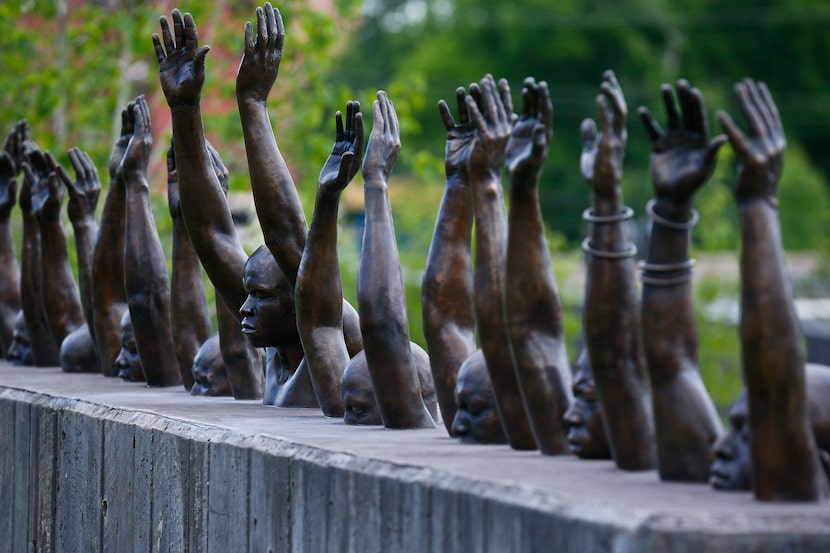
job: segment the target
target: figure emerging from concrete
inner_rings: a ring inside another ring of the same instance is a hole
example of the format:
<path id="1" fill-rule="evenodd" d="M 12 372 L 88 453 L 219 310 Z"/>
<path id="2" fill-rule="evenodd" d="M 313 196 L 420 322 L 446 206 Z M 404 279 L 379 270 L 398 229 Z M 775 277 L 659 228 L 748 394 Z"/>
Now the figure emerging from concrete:
<path id="1" fill-rule="evenodd" d="M 506 164 L 510 179 L 510 206 L 507 249 L 505 293 L 506 322 L 525 408 L 540 451 L 546 455 L 568 453 L 567 430 L 563 416 L 571 401 L 571 373 L 566 349 L 562 309 L 547 243 L 544 236 L 544 226 L 539 199 L 539 180 L 553 134 L 552 125 L 553 112 L 547 84 L 528 77 L 523 84 L 521 113 L 515 123 L 506 148 Z"/>
<path id="2" fill-rule="evenodd" d="M 563 418 L 568 427 L 567 438 L 570 452 L 583 459 L 611 459 L 611 454 L 606 436 L 603 412 L 599 400 L 587 352 L 584 348 L 576 361 L 576 368 L 573 384 L 573 393 L 574 399 Z"/>
<path id="3" fill-rule="evenodd" d="M 423 401 L 410 343 L 404 286 L 396 242 L 388 193 L 388 180 L 400 150 L 400 133 L 395 109 L 385 92 L 379 91 L 373 106 L 373 128 L 368 141 L 363 168 L 366 219 L 358 280 L 358 299 L 361 331 L 367 363 L 382 420 L 386 428 L 429 428 L 434 426 L 434 420 Z"/>
<path id="4" fill-rule="evenodd" d="M 134 129 L 118 171 L 126 190 L 126 226 L 124 260 L 125 290 L 136 343 L 146 383 L 150 386 L 168 386 L 181 384 L 182 380 L 176 360 L 170 319 L 170 291 L 165 258 L 156 230 L 150 203 L 147 173 L 152 142 L 149 110 L 144 96 L 139 96 L 133 105 Z"/>
<path id="5" fill-rule="evenodd" d="M 458 437 L 461 443 L 506 444 L 507 440 L 497 411 L 495 395 L 482 350 L 475 351 L 462 363 L 457 372 L 454 401 L 456 405 L 451 434 Z"/>
<path id="6" fill-rule="evenodd" d="M 23 162 L 23 143 L 28 139 L 28 127 L 25 121 L 20 121 L 6 137 L 0 156 L 0 283 L 0 353 L 8 359 L 13 340 L 14 329 L 21 305 L 20 292 L 20 275 L 15 250 L 10 217 L 16 201 L 18 176 Z"/>
<path id="7" fill-rule="evenodd" d="M 600 94 L 597 98 L 600 126 L 599 135 L 594 121 L 586 118 L 581 127 L 583 146 L 580 171 L 593 192 L 593 206 L 584 213 L 584 218 L 591 223 L 590 235 L 583 242 L 587 268 L 584 313 L 584 330 L 589 357 L 605 419 L 608 441 L 617 466 L 624 470 L 645 470 L 654 468 L 656 460 L 654 426 L 649 385 L 640 337 L 640 309 L 634 263 L 636 248 L 628 239 L 624 221 L 633 213 L 623 204 L 621 184 L 624 154 L 627 137 L 626 125 L 627 107 L 621 88 L 612 71 L 607 71 L 604 76 Z"/>
<path id="8" fill-rule="evenodd" d="M 475 212 L 475 241 L 474 300 L 479 336 L 495 394 L 498 412 L 509 443 L 513 449 L 535 449 L 537 445 L 525 410 L 519 385 L 505 317 L 505 270 L 507 243 L 507 226 L 501 181 L 501 173 L 505 160 L 507 143 L 512 129 L 512 104 L 508 85 L 503 79 L 497 84 L 489 74 L 478 84 L 472 84 L 465 99 L 471 122 L 476 131 L 470 148 L 468 170 Z"/>
<path id="9" fill-rule="evenodd" d="M 757 499 L 768 501 L 816 501 L 828 497 L 828 484 L 820 462 L 813 433 L 810 429 L 804 371 L 805 357 L 802 333 L 795 311 L 784 259 L 778 215 L 777 189 L 781 177 L 786 141 L 777 108 L 765 84 L 747 80 L 736 85 L 736 94 L 749 126 L 749 134 L 744 134 L 726 112 L 719 112 L 718 119 L 738 157 L 739 163 L 736 174 L 735 195 L 740 212 L 741 230 L 741 322 L 742 368 L 747 391 L 754 495 Z"/>
<path id="10" fill-rule="evenodd" d="M 727 491 L 750 491 L 753 487 L 753 478 L 750 442 L 749 415 L 746 390 L 743 390 L 729 412 L 729 427 L 726 433 L 719 439 L 714 450 L 714 461 L 711 467 L 709 482 L 715 489 Z M 809 364 L 805 366 L 806 389 L 809 421 L 826 473 L 830 476 L 830 398 L 830 367 L 824 365 Z"/>
<path id="11" fill-rule="evenodd" d="M 653 222 L 646 260 L 642 267 L 642 338 L 650 377 L 656 432 L 658 471 L 662 480 L 706 482 L 712 461 L 712 445 L 722 432 L 719 417 L 700 377 L 698 358 L 698 339 L 691 280 L 694 261 L 689 257 L 690 230 L 697 221 L 697 214 L 692 207 L 692 197 L 712 174 L 719 148 L 727 138 L 723 136 L 710 140 L 707 113 L 699 90 L 680 79 L 677 85 L 678 108 L 669 85 L 662 86 L 668 128 L 663 132 L 647 108 L 640 108 L 639 113 L 653 145 L 650 164 L 655 197 L 647 206 Z"/>

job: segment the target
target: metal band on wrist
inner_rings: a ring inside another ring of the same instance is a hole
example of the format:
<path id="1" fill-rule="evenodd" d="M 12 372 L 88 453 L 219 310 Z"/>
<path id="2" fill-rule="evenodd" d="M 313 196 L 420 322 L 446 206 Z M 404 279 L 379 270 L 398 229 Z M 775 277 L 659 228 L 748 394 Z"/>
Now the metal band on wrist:
<path id="1" fill-rule="evenodd" d="M 647 202 L 646 207 L 647 212 L 655 223 L 667 228 L 678 230 L 688 230 L 694 227 L 699 221 L 699 213 L 694 208 L 690 208 L 691 214 L 690 220 L 683 222 L 673 221 L 665 218 L 656 213 L 654 209 L 655 199 L 652 199 Z"/>
<path id="2" fill-rule="evenodd" d="M 607 251 L 597 250 L 592 247 L 590 243 L 590 237 L 586 237 L 581 244 L 582 250 L 586 253 L 595 257 L 603 259 L 617 260 L 624 259 L 636 256 L 637 252 L 636 244 L 630 243 L 628 249 L 623 251 Z"/>

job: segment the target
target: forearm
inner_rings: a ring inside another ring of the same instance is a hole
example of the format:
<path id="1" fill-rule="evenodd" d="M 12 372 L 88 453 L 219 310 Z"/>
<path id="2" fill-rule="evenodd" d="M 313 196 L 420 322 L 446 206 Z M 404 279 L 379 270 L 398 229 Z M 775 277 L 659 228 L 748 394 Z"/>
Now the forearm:
<path id="1" fill-rule="evenodd" d="M 2 285 L 0 285 L 0 340 L 2 340 L 3 351 L 7 352 L 11 345 L 14 323 L 17 314 L 20 309 L 20 278 L 19 269 L 14 250 L 14 244 L 9 219 L 0 221 L 0 278 L 2 278 Z"/>
<path id="2" fill-rule="evenodd" d="M 93 218 L 90 217 L 81 221 L 73 222 L 77 257 L 81 302 L 85 319 L 94 338 L 92 291 L 92 269 L 95 244 L 98 233 L 98 227 Z"/>
<path id="3" fill-rule="evenodd" d="M 537 445 L 530 428 L 518 383 L 504 313 L 504 286 L 507 231 L 501 185 L 498 174 L 494 172 L 481 175 L 471 175 L 476 219 L 476 239 L 474 285 L 475 292 L 474 301 L 479 335 L 495 394 L 499 415 L 511 446 L 517 449 L 535 449 Z"/>
<path id="4" fill-rule="evenodd" d="M 247 257 L 236 234 L 228 205 L 211 165 L 205 143 L 200 108 L 193 106 L 171 108 L 174 133 L 174 145 L 178 170 L 181 210 L 187 230 L 195 250 L 210 279 L 225 301 L 235 310 L 243 304 L 247 296 L 242 285 L 242 273 Z"/>
<path id="5" fill-rule="evenodd" d="M 126 308 L 126 301 L 124 269 L 125 233 L 125 193 L 122 184 L 112 179 L 101 216 L 101 223 L 93 253 L 92 282 L 91 294 L 93 307 L 94 334 L 99 356 L 99 362 L 105 376 L 118 376 L 115 361 L 120 350 L 120 321 Z"/>
<path id="6" fill-rule="evenodd" d="M 604 196 L 595 196 L 592 215 L 596 217 L 616 217 L 617 220 L 593 222 L 589 241 L 586 245 L 587 257 L 586 293 L 584 311 L 584 328 L 587 346 L 600 400 L 605 411 L 609 440 L 617 466 L 625 470 L 642 470 L 652 468 L 655 460 L 654 427 L 651 401 L 640 337 L 640 305 L 633 264 L 634 247 L 629 243 L 622 218 L 623 208 L 620 193 Z"/>
<path id="7" fill-rule="evenodd" d="M 473 213 L 472 193 L 466 181 L 449 178 L 437 217 L 422 284 L 422 300 L 423 328 L 430 356 L 430 363 L 442 416 L 446 429 L 450 432 L 457 407 L 454 396 L 458 369 L 463 362 L 475 349 L 475 319 L 473 299 L 473 278 L 471 248 Z"/>
<path id="8" fill-rule="evenodd" d="M 211 334 L 211 326 L 198 257 L 193 249 L 182 220 L 173 220 L 173 244 L 172 253 L 173 265 L 171 283 L 171 318 L 173 338 L 176 348 L 176 356 L 186 389 L 192 388 L 192 367 L 194 358 L 198 350 Z"/>
<path id="9" fill-rule="evenodd" d="M 339 194 L 326 197 L 320 195 L 319 190 L 307 244 L 298 273 L 295 292 L 298 328 L 316 398 L 327 417 L 342 417 L 344 410 L 340 393 L 340 382 L 344 368 L 349 360 L 343 332 L 343 310 L 342 289 L 337 250 L 337 218 Z"/>
<path id="10" fill-rule="evenodd" d="M 432 425 L 431 419 L 423 404 L 409 344 L 408 318 L 406 313 L 405 294 L 392 222 L 386 183 L 373 182 L 370 178 L 365 184 L 365 203 L 366 217 L 358 283 L 358 297 L 361 328 L 368 365 L 382 417 L 387 427 L 423 427 Z"/>
<path id="11" fill-rule="evenodd" d="M 741 274 L 742 288 L 741 293 L 742 311 L 741 320 L 742 364 L 748 395 L 755 494 L 757 498 L 767 500 L 816 500 L 827 495 L 827 485 L 821 468 L 808 418 L 804 373 L 805 357 L 801 332 L 792 301 L 791 291 L 786 273 L 777 212 L 765 199 L 757 198 L 743 201 L 740 207 L 742 238 Z"/>
<path id="12" fill-rule="evenodd" d="M 278 147 L 270 122 L 265 102 L 238 97 L 238 104 L 242 125 L 254 201 L 266 244 L 274 256 L 280 268 L 293 287 L 305 245 L 308 230 L 301 202 L 286 163 Z"/>
<path id="13" fill-rule="evenodd" d="M 59 366 L 58 348 L 49 328 L 43 308 L 41 297 L 40 233 L 34 214 L 23 214 L 23 242 L 21 258 L 21 304 L 30 338 L 35 366 Z"/>
<path id="14" fill-rule="evenodd" d="M 180 383 L 170 320 L 170 294 L 166 265 L 162 248 L 157 235 L 150 206 L 148 189 L 143 178 L 125 176 L 127 187 L 126 237 L 124 254 L 125 288 L 138 350 L 147 384 L 151 386 L 165 386 Z"/>
<path id="15" fill-rule="evenodd" d="M 552 269 L 552 263 L 548 249 L 538 196 L 538 188 L 517 186 L 515 182 L 511 189 L 511 204 L 508 222 L 508 231 L 505 292 L 507 324 L 512 334 L 516 332 L 523 334 L 540 331 L 551 337 L 564 341 L 564 330 L 559 293 Z"/>
<path id="16" fill-rule="evenodd" d="M 83 312 L 78 292 L 71 269 L 68 257 L 66 239 L 59 221 L 40 222 L 42 255 L 41 260 L 41 269 L 42 281 L 41 296 L 47 318 L 55 342 L 59 347 L 66 336 L 84 323 Z"/>

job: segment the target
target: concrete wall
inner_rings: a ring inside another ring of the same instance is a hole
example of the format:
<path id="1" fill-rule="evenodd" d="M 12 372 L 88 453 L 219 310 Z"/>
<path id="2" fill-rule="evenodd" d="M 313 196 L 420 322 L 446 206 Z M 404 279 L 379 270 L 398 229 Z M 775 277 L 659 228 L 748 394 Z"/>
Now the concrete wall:
<path id="1" fill-rule="evenodd" d="M 630 510 L 589 498 L 584 505 L 536 486 L 472 477 L 416 459 L 406 463 L 322 448 L 283 438 L 235 430 L 117 406 L 5 387 L 0 373 L 0 552 L 244 552 L 408 552 L 611 551 L 616 552 L 685 551 L 830 551 L 830 509 L 825 505 L 793 511 L 769 509 L 742 496 L 736 503 L 749 513 L 724 525 L 729 515 L 703 513 L 697 518 L 638 509 L 636 492 Z M 469 449 L 450 443 L 437 432 L 424 435 L 425 445 L 437 440 L 450 452 L 502 452 L 513 460 L 497 471 L 528 471 L 550 460 L 502 449 Z M 620 493 L 643 486 L 639 476 L 629 480 L 606 464 L 593 467 L 621 481 Z M 346 431 L 330 421 L 310 419 L 302 433 L 318 425 L 320 433 Z M 255 404 L 213 403 L 214 410 L 234 409 L 260 416 Z M 405 440 L 419 434 L 374 430 L 371 439 Z M 259 406 L 266 417 L 274 417 L 275 410 Z M 643 497 L 654 496 L 647 486 Z M 677 486 L 677 490 L 702 488 Z"/>

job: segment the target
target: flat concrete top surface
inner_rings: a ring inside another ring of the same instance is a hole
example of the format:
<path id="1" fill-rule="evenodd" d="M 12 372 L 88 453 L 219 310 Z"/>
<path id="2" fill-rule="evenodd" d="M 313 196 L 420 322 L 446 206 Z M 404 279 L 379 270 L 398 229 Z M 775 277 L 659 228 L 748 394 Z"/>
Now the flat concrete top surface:
<path id="1" fill-rule="evenodd" d="M 644 524 L 653 527 L 724 533 L 800 532 L 830 534 L 830 501 L 819 504 L 773 504 L 754 501 L 750 493 L 713 491 L 708 485 L 661 483 L 655 471 L 629 473 L 617 470 L 611 461 L 584 461 L 572 456 L 545 457 L 537 452 L 517 452 L 506 446 L 462 445 L 448 436 L 443 426 L 428 430 L 388 430 L 381 427 L 350 427 L 338 419 L 326 419 L 318 409 L 289 409 L 264 406 L 261 402 L 190 396 L 182 387 L 154 388 L 96 374 L 66 374 L 58 368 L 17 367 L 0 360 L 0 398 L 43 402 L 61 398 L 60 407 L 99 415 L 123 417 L 133 412 L 144 414 L 142 423 L 163 429 L 170 426 L 191 428 L 200 438 L 213 441 L 242 441 L 264 451 L 289 445 L 324 462 L 363 463 L 364 470 L 377 470 L 391 476 L 397 471 L 410 477 L 428 479 L 439 485 L 464 486 L 478 494 L 497 494 L 500 499 L 538 509 L 554 509 L 585 520 L 634 527 Z"/>

